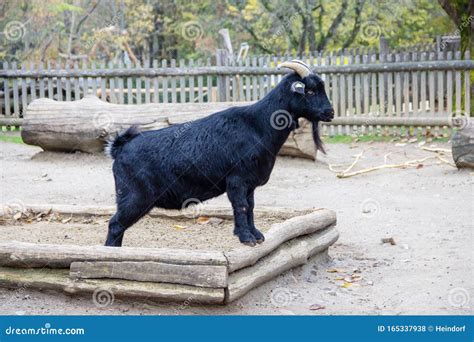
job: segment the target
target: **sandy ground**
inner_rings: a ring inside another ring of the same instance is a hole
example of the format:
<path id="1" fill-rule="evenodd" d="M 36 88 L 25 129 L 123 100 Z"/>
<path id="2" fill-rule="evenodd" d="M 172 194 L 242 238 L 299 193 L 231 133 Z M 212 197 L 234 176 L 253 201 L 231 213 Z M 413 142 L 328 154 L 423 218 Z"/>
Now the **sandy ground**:
<path id="1" fill-rule="evenodd" d="M 184 304 L 156 304 L 116 300 L 108 307 L 97 307 L 89 297 L 70 297 L 60 294 L 43 293 L 23 288 L 12 290 L 0 289 L 0 314 L 273 314 L 469 314 L 473 314 L 474 283 L 473 266 L 473 218 L 474 208 L 472 171 L 459 171 L 447 164 L 437 164 L 437 160 L 428 160 L 416 168 L 384 170 L 340 180 L 328 168 L 328 164 L 349 164 L 360 151 L 367 150 L 355 169 L 382 164 L 387 153 L 389 164 L 434 155 L 420 149 L 416 143 L 400 146 L 393 143 L 328 144 L 328 155 L 322 157 L 318 163 L 299 159 L 279 158 L 269 183 L 256 191 L 256 205 L 303 208 L 312 207 L 326 207 L 337 211 L 340 240 L 329 250 L 330 260 L 324 263 L 319 260 L 310 260 L 307 265 L 288 272 L 254 290 L 239 300 L 227 306 L 204 307 Z M 20 205 L 24 203 L 53 203 L 110 205 L 114 203 L 114 194 L 111 161 L 102 156 L 46 153 L 37 148 L 24 145 L 0 142 L 2 181 L 1 202 Z M 227 204 L 227 198 L 223 196 L 208 203 Z M 394 238 L 396 244 L 381 243 L 381 238 Z M 448 144 L 437 143 L 436 147 L 449 148 Z M 351 274 L 356 276 L 352 283 Z"/>
<path id="2" fill-rule="evenodd" d="M 173 248 L 203 250 L 228 251 L 242 246 L 237 238 L 233 234 L 233 220 L 202 216 L 178 218 L 155 217 L 145 216 L 130 229 L 124 236 L 123 247 Z M 103 245 L 107 234 L 109 217 L 99 216 L 90 216 L 86 217 L 50 214 L 37 220 L 34 213 L 31 218 L 27 217 L 16 220 L 12 218 L 8 219 L 5 226 L 0 226 L 0 242 L 13 241 L 47 244 L 78 245 Z M 254 221 L 262 233 L 267 232 L 273 223 L 283 222 L 283 219 L 269 218 L 258 218 Z"/>

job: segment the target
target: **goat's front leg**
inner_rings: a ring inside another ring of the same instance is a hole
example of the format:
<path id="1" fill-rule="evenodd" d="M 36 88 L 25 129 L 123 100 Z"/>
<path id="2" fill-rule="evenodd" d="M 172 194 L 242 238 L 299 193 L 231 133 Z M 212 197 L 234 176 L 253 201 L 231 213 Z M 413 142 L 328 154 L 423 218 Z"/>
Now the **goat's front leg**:
<path id="1" fill-rule="evenodd" d="M 249 207 L 247 215 L 247 219 L 251 234 L 256 238 L 256 242 L 260 244 L 260 243 L 264 242 L 265 239 L 263 234 L 255 227 L 254 220 L 254 208 L 255 204 L 254 199 L 254 191 L 251 191 L 247 197 L 247 201 L 249 205 Z"/>
<path id="2" fill-rule="evenodd" d="M 247 194 L 248 192 L 243 181 L 234 177 L 227 180 L 226 192 L 233 208 L 234 218 L 234 234 L 238 236 L 241 243 L 252 247 L 256 245 L 256 239 L 252 233 L 249 225 L 248 224 L 248 220 L 249 204 L 247 198 Z"/>

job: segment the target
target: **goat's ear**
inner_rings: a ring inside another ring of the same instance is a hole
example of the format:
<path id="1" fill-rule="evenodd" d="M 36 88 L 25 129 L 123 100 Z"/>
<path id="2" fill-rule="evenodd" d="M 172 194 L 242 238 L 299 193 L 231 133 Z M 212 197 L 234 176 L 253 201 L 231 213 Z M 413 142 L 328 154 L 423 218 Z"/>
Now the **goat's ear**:
<path id="1" fill-rule="evenodd" d="M 305 84 L 301 82 L 297 81 L 296 81 L 291 84 L 291 91 L 299 94 L 304 95 L 305 93 Z"/>

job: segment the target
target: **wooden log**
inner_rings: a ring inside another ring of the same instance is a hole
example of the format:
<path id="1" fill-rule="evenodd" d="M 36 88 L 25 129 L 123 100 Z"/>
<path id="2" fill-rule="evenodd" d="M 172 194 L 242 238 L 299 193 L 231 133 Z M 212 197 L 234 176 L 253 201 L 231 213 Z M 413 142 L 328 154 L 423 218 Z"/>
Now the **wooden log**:
<path id="1" fill-rule="evenodd" d="M 235 106 L 242 106 L 250 104 L 249 102 L 187 103 L 168 103 L 137 105 L 112 104 L 100 100 L 94 96 L 88 96 L 78 101 L 60 102 L 44 98 L 36 100 L 30 103 L 24 116 L 21 134 L 24 142 L 31 145 L 40 146 L 43 150 L 65 152 L 80 151 L 90 153 L 101 152 L 108 137 L 132 125 L 137 125 L 143 130 L 158 129 L 202 118 L 210 114 Z M 281 154 L 314 159 L 314 144 L 308 144 L 309 148 L 298 150 L 298 144 L 294 142 L 306 140 L 311 134 L 310 127 L 291 133 L 292 138 L 288 140 L 287 148 L 283 149 Z M 302 138 L 298 138 L 300 134 Z"/>
<path id="2" fill-rule="evenodd" d="M 52 211 L 51 212 L 65 215 L 84 216 L 110 216 L 115 214 L 116 210 L 115 206 L 92 206 L 70 205 L 60 205 L 54 204 L 50 205 L 40 204 L 23 204 L 22 208 L 25 212 L 30 210 L 36 213 Z M 257 218 L 265 218 L 270 216 L 274 218 L 282 219 L 286 219 L 311 213 L 316 209 L 297 209 L 282 207 L 259 207 L 254 209 L 254 216 Z M 203 206 L 199 211 L 200 216 L 217 217 L 227 219 L 233 219 L 233 209 L 229 206 Z M 147 215 L 154 217 L 189 218 L 189 213 L 185 210 L 168 210 L 160 208 L 155 208 Z M 1 206 L 1 209 L 6 209 L 5 215 L 14 212 L 18 208 L 12 208 L 15 210 L 9 210 L 8 204 Z M 192 206 L 190 210 L 192 213 Z"/>
<path id="3" fill-rule="evenodd" d="M 326 209 L 321 209 L 309 214 L 292 218 L 281 223 L 274 224 L 265 236 L 267 238 L 265 242 L 251 249 L 245 246 L 237 248 L 233 250 L 224 253 L 228 261 L 229 273 L 233 272 L 239 269 L 255 264 L 258 260 L 277 248 L 285 242 L 296 237 L 312 233 L 336 224 L 336 215 L 333 211 Z"/>
<path id="4" fill-rule="evenodd" d="M 227 265 L 227 260 L 222 252 L 214 251 L 197 251 L 181 249 L 161 248 L 121 247 L 120 248 L 101 246 L 55 245 L 27 243 L 12 241 L 13 242 L 0 243 L 0 266 L 7 266 L 29 268 L 47 267 L 54 268 L 69 268 L 72 262 L 77 261 L 153 261 L 157 262 L 184 265 Z"/>
<path id="5" fill-rule="evenodd" d="M 338 239 L 338 233 L 335 227 L 330 227 L 319 232 L 293 239 L 279 247 L 278 249 L 259 260 L 257 264 L 253 266 L 247 267 L 230 274 L 228 288 L 226 292 L 226 303 L 231 302 L 241 297 L 254 288 L 290 269 L 305 264 L 310 257 L 316 254 L 323 252 Z"/>
<path id="6" fill-rule="evenodd" d="M 457 131 L 453 134 L 452 141 L 452 152 L 453 158 L 455 163 L 458 168 L 470 168 L 474 169 L 474 124 L 471 122 L 465 126 L 467 127 Z"/>
<path id="7" fill-rule="evenodd" d="M 37 269 L 23 269 L 4 267 L 0 267 L 0 287 L 16 289 L 20 287 L 25 287 L 33 289 L 59 291 L 74 295 L 78 294 L 93 295 L 93 300 L 101 301 L 100 297 L 101 293 L 110 297 L 139 299 L 157 301 L 190 302 L 196 304 L 222 304 L 224 300 L 224 289 L 220 288 L 208 288 L 177 284 L 142 282 L 123 280 L 70 279 L 67 270 L 47 269 L 49 268 Z"/>
<path id="8" fill-rule="evenodd" d="M 202 265 L 181 265 L 153 262 L 133 262 L 129 261 L 117 262 L 112 262 L 97 261 L 93 262 L 72 262 L 70 268 L 70 276 L 73 278 L 86 279 L 90 278 L 95 279 L 105 278 L 168 283 L 179 284 L 216 288 L 223 288 L 227 286 L 227 281 L 228 275 L 226 266 Z"/>

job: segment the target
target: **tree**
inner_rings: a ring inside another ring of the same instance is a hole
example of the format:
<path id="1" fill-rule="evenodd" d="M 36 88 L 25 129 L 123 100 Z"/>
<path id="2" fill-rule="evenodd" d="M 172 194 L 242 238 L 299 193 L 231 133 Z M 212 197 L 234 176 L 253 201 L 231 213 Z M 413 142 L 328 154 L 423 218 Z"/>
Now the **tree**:
<path id="1" fill-rule="evenodd" d="M 461 42 L 461 50 L 463 55 L 466 50 L 474 51 L 474 1 L 470 0 L 438 0 L 440 5 L 445 11 L 457 27 L 456 33 L 459 33 Z"/>

